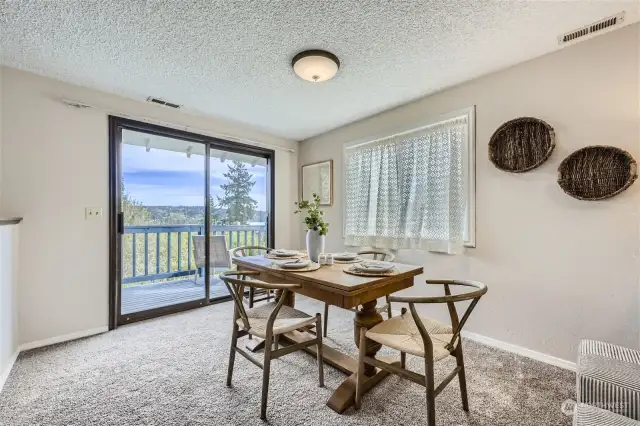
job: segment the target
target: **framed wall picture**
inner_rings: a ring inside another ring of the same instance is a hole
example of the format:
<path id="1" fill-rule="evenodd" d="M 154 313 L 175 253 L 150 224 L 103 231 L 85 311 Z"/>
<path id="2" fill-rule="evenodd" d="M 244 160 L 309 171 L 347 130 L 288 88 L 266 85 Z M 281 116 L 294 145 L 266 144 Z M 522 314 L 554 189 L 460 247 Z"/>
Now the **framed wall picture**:
<path id="1" fill-rule="evenodd" d="M 333 160 L 319 162 L 302 166 L 302 199 L 307 200 L 311 200 L 314 192 L 320 196 L 321 204 L 319 205 L 330 206 L 333 204 Z"/>

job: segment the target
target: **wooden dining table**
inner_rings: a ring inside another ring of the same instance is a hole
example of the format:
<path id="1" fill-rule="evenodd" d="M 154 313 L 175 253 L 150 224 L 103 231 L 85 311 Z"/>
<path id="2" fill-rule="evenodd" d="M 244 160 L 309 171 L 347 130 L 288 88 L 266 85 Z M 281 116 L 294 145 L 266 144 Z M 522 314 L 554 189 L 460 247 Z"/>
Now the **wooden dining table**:
<path id="1" fill-rule="evenodd" d="M 317 271 L 303 272 L 289 271 L 272 268 L 273 261 L 261 255 L 233 258 L 233 262 L 240 271 L 255 271 L 260 273 L 258 279 L 270 283 L 291 283 L 301 285 L 294 293 L 288 292 L 285 303 L 294 308 L 296 293 L 342 308 L 351 310 L 355 308 L 354 327 L 354 340 L 357 347 L 359 343 L 359 335 L 361 327 L 369 329 L 383 321 L 381 314 L 376 310 L 377 299 L 413 286 L 415 277 L 423 272 L 423 267 L 396 263 L 394 276 L 358 276 L 349 274 L 343 271 L 349 264 L 322 265 Z M 323 357 L 326 363 L 349 375 L 334 392 L 326 404 L 338 413 L 342 413 L 355 402 L 355 395 L 358 363 L 355 357 L 323 344 Z M 365 392 L 377 385 L 388 373 L 367 364 L 364 371 L 367 379 L 363 386 Z M 309 331 L 297 330 L 281 336 L 281 342 L 293 344 L 315 338 Z M 367 356 L 374 357 L 381 348 L 380 344 L 367 340 Z M 315 355 L 316 347 L 312 346 L 306 350 Z M 386 363 L 392 360 L 382 358 Z"/>

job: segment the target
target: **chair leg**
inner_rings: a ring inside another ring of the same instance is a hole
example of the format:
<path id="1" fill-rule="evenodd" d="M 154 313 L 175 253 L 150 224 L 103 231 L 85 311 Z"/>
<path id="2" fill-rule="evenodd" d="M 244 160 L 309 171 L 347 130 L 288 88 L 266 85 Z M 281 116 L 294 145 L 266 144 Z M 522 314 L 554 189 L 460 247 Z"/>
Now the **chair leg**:
<path id="1" fill-rule="evenodd" d="M 457 348 L 455 351 L 456 362 L 458 367 L 462 367 L 458 374 L 461 395 L 463 410 L 468 412 L 469 410 L 468 398 L 466 382 L 464 363 L 462 348 L 462 344 L 460 341 Z"/>
<path id="2" fill-rule="evenodd" d="M 317 347 L 317 357 L 319 380 L 319 387 L 324 387 L 324 361 L 323 356 L 322 327 L 322 322 L 321 315 L 317 313 L 316 318 L 316 339 L 318 340 Z"/>
<path id="3" fill-rule="evenodd" d="M 426 391 L 427 413 L 428 420 L 427 425 L 430 426 L 436 426 L 435 399 L 435 385 L 434 378 L 433 359 L 425 358 L 425 381 Z"/>
<path id="4" fill-rule="evenodd" d="M 389 295 L 386 296 L 387 312 L 389 320 L 391 317 L 392 319 L 392 312 L 391 303 L 389 300 Z"/>
<path id="5" fill-rule="evenodd" d="M 323 337 L 327 337 L 328 322 L 329 304 L 327 303 L 325 303 L 324 312 L 324 320 Z"/>
<path id="6" fill-rule="evenodd" d="M 400 352 L 401 358 L 401 368 L 406 368 L 406 353 L 404 352 Z"/>
<path id="7" fill-rule="evenodd" d="M 261 412 L 260 417 L 262 420 L 266 420 L 266 414 L 268 394 L 269 381 L 272 346 L 272 337 L 270 333 L 267 333 L 265 341 L 263 372 L 262 394 L 261 399 Z"/>
<path id="8" fill-rule="evenodd" d="M 226 385 L 231 387 L 234 365 L 236 351 L 235 353 L 235 347 L 237 346 L 238 334 L 238 326 L 234 323 L 232 332 L 232 336 L 231 345 L 229 358 L 228 369 L 227 380 Z"/>
<path id="9" fill-rule="evenodd" d="M 279 339 L 280 335 L 275 335 L 273 339 L 274 343 L 274 351 L 277 351 L 279 348 Z"/>
<path id="10" fill-rule="evenodd" d="M 356 409 L 360 409 L 364 383 L 365 379 L 365 363 L 364 359 L 366 355 L 366 336 L 367 328 L 362 327 L 360 331 L 359 348 L 358 368 L 356 385 L 355 406 Z"/>
<path id="11" fill-rule="evenodd" d="M 250 287 L 249 290 L 249 299 L 248 304 L 249 302 L 249 308 L 253 308 L 254 300 L 254 295 L 255 289 L 252 287 Z M 253 338 L 253 337 L 250 333 L 247 339 L 252 340 Z M 244 298 L 244 295 L 241 296 Z"/>

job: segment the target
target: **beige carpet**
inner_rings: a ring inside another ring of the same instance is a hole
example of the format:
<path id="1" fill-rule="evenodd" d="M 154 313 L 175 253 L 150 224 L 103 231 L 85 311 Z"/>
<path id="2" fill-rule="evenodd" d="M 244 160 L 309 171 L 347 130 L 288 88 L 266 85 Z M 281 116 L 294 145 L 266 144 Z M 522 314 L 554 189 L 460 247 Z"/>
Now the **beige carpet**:
<path id="1" fill-rule="evenodd" d="M 262 425 L 259 416 L 261 371 L 242 357 L 237 357 L 233 388 L 226 388 L 225 383 L 232 311 L 230 302 L 184 313 L 126 326 L 102 335 L 32 351 L 21 354 L 0 396 L 0 426 L 42 426 L 217 425 Z M 466 414 L 461 408 L 457 381 L 453 381 L 436 400 L 437 422 L 442 425 L 571 425 L 571 419 L 562 414 L 560 407 L 563 401 L 574 397 L 575 375 L 567 371 L 465 340 L 465 353 L 471 413 Z M 427 423 L 423 388 L 397 377 L 388 378 L 365 397 L 361 411 L 350 410 L 339 416 L 324 404 L 345 377 L 341 372 L 326 367 L 326 388 L 317 388 L 316 366 L 312 357 L 303 353 L 296 353 L 273 361 L 267 423 L 274 425 L 415 425 Z M 331 308 L 328 343 L 354 353 L 352 313 L 336 308 Z M 322 304 L 300 297 L 297 307 L 311 313 L 322 312 Z M 442 378 L 452 367 L 451 361 L 437 363 L 436 378 Z M 409 356 L 407 365 L 420 372 L 422 361 Z"/>

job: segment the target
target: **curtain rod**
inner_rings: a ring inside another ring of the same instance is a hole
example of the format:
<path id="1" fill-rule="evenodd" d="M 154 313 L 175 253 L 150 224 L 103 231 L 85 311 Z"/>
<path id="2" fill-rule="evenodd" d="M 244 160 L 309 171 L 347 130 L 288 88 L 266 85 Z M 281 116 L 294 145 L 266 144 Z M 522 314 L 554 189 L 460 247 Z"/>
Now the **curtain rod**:
<path id="1" fill-rule="evenodd" d="M 293 149 L 265 143 L 217 132 L 213 132 L 209 130 L 187 125 L 183 125 L 138 115 L 133 115 L 110 109 L 104 107 L 100 107 L 82 102 L 66 99 L 61 99 L 61 102 L 70 107 L 81 109 L 93 109 L 105 112 L 111 115 L 127 118 L 181 130 L 227 140 L 229 141 L 247 144 L 255 146 L 293 153 L 297 152 Z"/>
<path id="2" fill-rule="evenodd" d="M 473 123 L 475 120 L 475 105 L 469 107 L 450 112 L 430 119 L 416 127 L 408 129 L 400 129 L 393 131 L 367 137 L 348 143 L 344 147 L 344 151 L 380 142 L 384 140 L 409 134 L 425 130 L 429 128 L 449 123 L 449 122 L 461 119 L 467 119 L 469 123 Z"/>
<path id="3" fill-rule="evenodd" d="M 466 120 L 468 118 L 465 116 L 460 116 L 430 124 L 398 132 L 387 136 L 377 137 L 374 139 L 368 139 L 364 142 L 354 144 L 344 148 L 348 150 L 384 141 L 385 140 L 416 133 L 427 130 L 431 128 L 442 126 L 462 119 Z"/>

